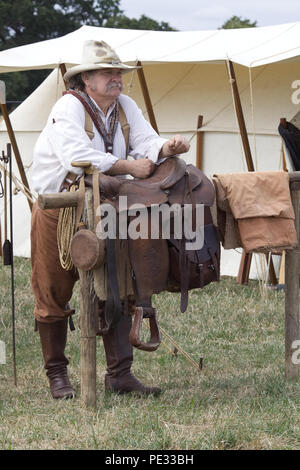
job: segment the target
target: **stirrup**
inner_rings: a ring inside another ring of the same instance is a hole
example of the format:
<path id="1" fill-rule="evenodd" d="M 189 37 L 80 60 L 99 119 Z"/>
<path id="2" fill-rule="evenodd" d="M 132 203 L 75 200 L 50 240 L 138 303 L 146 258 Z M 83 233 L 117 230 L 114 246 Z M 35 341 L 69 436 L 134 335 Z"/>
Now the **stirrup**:
<path id="1" fill-rule="evenodd" d="M 143 307 L 136 307 L 136 309 L 133 322 L 129 336 L 130 344 L 140 350 L 149 351 L 155 351 L 159 346 L 161 342 L 161 336 L 157 320 L 157 309 L 150 307 L 145 308 Z M 146 343 L 142 342 L 140 337 L 141 337 L 143 318 L 149 318 L 150 336 L 150 340 Z"/>

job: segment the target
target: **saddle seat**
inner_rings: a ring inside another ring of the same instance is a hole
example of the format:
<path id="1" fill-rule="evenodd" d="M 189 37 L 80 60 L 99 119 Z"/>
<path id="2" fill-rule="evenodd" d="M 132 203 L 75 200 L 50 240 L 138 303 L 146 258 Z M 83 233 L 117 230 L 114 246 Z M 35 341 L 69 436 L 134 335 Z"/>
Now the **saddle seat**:
<path id="1" fill-rule="evenodd" d="M 121 185 L 119 194 L 123 196 L 127 195 L 128 206 L 136 203 L 140 203 L 148 207 L 152 204 L 161 204 L 167 202 L 170 191 L 180 179 L 184 176 L 186 169 L 186 164 L 184 160 L 177 157 L 173 157 L 166 160 L 156 167 L 155 171 L 147 179 L 139 179 L 127 180 Z"/>

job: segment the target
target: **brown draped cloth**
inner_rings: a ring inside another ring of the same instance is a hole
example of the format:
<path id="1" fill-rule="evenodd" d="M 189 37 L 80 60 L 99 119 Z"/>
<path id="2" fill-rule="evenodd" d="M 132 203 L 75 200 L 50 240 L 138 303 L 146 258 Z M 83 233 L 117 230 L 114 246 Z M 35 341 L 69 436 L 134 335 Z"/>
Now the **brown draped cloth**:
<path id="1" fill-rule="evenodd" d="M 297 239 L 294 221 L 294 212 L 291 201 L 289 186 L 289 174 L 283 171 L 275 172 L 254 172 L 219 175 L 214 175 L 213 180 L 216 188 L 218 215 L 218 224 L 223 246 L 227 249 L 241 247 L 248 252 L 277 252 L 294 248 L 297 243 Z"/>

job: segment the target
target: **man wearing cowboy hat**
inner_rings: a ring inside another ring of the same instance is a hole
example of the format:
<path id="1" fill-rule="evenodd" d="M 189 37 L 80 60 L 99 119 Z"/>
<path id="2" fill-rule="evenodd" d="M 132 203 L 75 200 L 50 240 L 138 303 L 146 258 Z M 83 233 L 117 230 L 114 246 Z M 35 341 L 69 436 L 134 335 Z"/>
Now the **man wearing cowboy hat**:
<path id="1" fill-rule="evenodd" d="M 56 193 L 62 190 L 70 172 L 79 176 L 83 171 L 79 168 L 74 168 L 71 164 L 77 161 L 88 161 L 101 172 L 111 175 L 131 175 L 138 178 L 146 178 L 154 171 L 157 160 L 189 151 L 189 144 L 183 136 L 177 135 L 168 140 L 161 138 L 144 118 L 140 110 L 132 99 L 122 94 L 122 75 L 136 68 L 122 63 L 116 53 L 103 41 L 98 42 L 91 40 L 84 43 L 82 63 L 68 70 L 64 77 L 70 91 L 57 101 L 51 112 L 46 125 L 35 146 L 32 173 L 32 188 L 39 193 Z M 65 271 L 60 264 L 56 237 L 58 216 L 58 210 L 41 211 L 35 204 L 32 215 L 31 245 L 32 273 L 32 285 L 36 300 L 34 313 L 40 335 L 45 366 L 50 384 L 51 393 L 54 398 L 74 397 L 74 391 L 68 379 L 67 370 L 68 361 L 64 354 L 67 336 L 67 323 L 73 312 L 68 305 L 77 276 L 75 270 Z M 159 387 L 147 387 L 134 377 L 130 371 L 133 360 L 133 352 L 128 338 L 131 325 L 131 318 L 124 315 L 121 321 L 103 337 L 107 366 L 107 373 L 105 377 L 105 389 L 119 393 L 136 392 L 143 395 L 160 394 Z M 127 150 L 119 120 L 121 111 L 125 113 L 130 128 L 129 139 L 129 146 Z M 93 129 L 94 137 L 90 140 L 85 129 L 85 107 L 93 119 Z M 126 160 L 127 154 L 133 157 L 133 160 Z"/>

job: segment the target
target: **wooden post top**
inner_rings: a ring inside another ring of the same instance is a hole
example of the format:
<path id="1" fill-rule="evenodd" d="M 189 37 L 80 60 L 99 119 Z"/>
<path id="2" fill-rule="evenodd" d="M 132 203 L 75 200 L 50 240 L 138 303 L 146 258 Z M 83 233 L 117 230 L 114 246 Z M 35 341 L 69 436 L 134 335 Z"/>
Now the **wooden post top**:
<path id="1" fill-rule="evenodd" d="M 287 173 L 289 174 L 290 184 L 290 190 L 292 191 L 296 191 L 300 190 L 300 171 L 294 171 Z"/>

